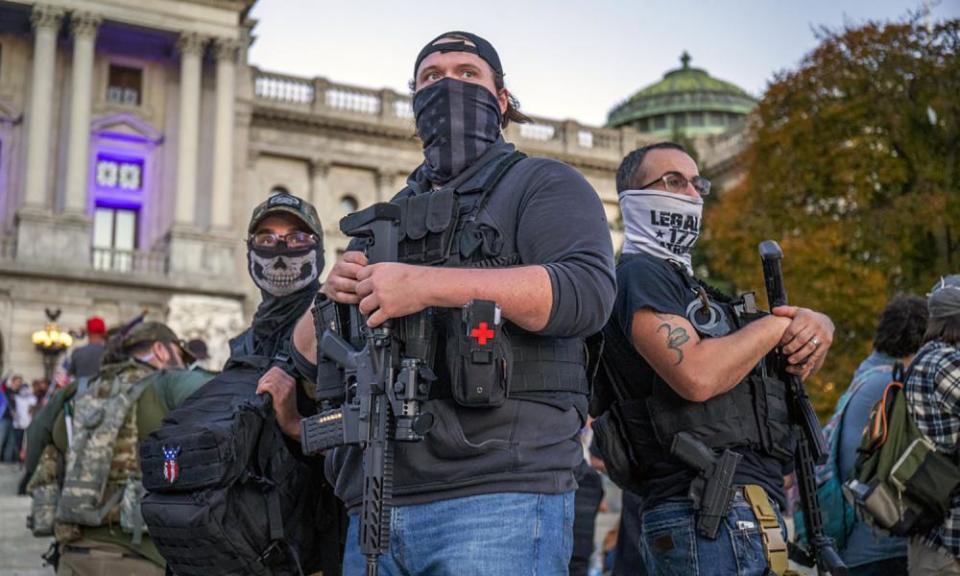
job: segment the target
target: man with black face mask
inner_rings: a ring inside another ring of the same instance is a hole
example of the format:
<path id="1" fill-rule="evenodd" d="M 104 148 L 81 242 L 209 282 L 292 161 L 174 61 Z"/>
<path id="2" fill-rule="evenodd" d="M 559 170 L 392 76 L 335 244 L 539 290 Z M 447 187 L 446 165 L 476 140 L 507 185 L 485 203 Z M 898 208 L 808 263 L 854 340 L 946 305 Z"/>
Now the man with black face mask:
<path id="1" fill-rule="evenodd" d="M 695 278 L 690 255 L 701 230 L 703 196 L 709 193 L 711 183 L 700 176 L 696 162 L 677 143 L 661 142 L 630 152 L 618 170 L 617 183 L 626 239 L 617 268 L 617 297 L 604 333 L 606 341 L 596 399 L 612 389 L 617 401 L 603 407 L 593 429 L 610 476 L 640 496 L 625 497 L 615 574 L 752 574 L 783 573 L 787 566 L 786 533 L 780 511 L 785 503 L 782 477 L 793 461 L 792 441 L 784 397 L 785 384 L 759 369 L 759 363 L 778 345 L 789 359 L 788 371 L 805 379 L 820 369 L 832 341 L 834 326 L 828 317 L 812 310 L 790 306 L 775 308 L 772 315 L 760 315 L 748 300 L 736 301 Z M 687 494 L 698 471 L 672 454 L 673 441 L 681 432 L 718 458 L 726 450 L 734 452 L 733 495 L 717 533 L 704 536 L 698 524 L 699 512 Z M 643 565 L 626 565 L 627 557 Z"/>
<path id="2" fill-rule="evenodd" d="M 390 551 L 380 559 L 381 574 L 486 575 L 565 574 L 571 557 L 575 470 L 583 458 L 577 435 L 585 420 L 588 390 L 584 337 L 599 330 L 608 315 L 615 291 L 611 242 L 603 207 L 596 193 L 579 173 L 558 161 L 524 156 L 503 140 L 501 129 L 509 119 L 523 119 L 504 85 L 500 59 L 490 42 L 473 34 L 452 31 L 426 44 L 415 63 L 413 108 L 425 158 L 393 201 L 402 208 L 400 262 L 368 264 L 361 242 L 353 243 L 328 276 L 323 293 L 338 303 L 356 304 L 371 328 L 393 318 L 401 326 L 431 321 L 434 353 L 420 359 L 438 376 L 422 409 L 435 417 L 422 442 L 395 444 L 394 489 Z M 356 514 L 362 499 L 360 450 L 344 446 L 327 454 L 327 475 L 350 510 Z M 454 345 L 477 346 L 488 337 L 513 350 L 496 371 L 476 371 L 461 379 L 450 375 L 472 370 L 462 366 Z M 312 314 L 307 314 L 295 331 L 295 362 L 305 374 L 316 370 L 316 342 Z M 501 310 L 489 321 L 497 330 L 463 331 L 461 308 L 474 300 L 495 301 Z M 363 574 L 356 516 L 351 517 L 343 573 Z M 464 397 L 478 390 L 501 390 L 496 399 Z"/>

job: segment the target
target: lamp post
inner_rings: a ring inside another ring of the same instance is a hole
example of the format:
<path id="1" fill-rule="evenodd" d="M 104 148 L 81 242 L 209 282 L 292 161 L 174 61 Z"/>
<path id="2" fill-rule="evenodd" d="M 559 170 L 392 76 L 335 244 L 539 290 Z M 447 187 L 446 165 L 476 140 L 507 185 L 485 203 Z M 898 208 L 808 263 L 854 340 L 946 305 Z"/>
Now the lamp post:
<path id="1" fill-rule="evenodd" d="M 56 322 L 61 312 L 59 309 L 53 311 L 45 309 L 48 321 L 44 329 L 32 333 L 32 340 L 36 348 L 41 354 L 43 358 L 44 372 L 47 382 L 51 382 L 59 354 L 72 345 L 73 339 L 70 334 L 59 327 Z"/>

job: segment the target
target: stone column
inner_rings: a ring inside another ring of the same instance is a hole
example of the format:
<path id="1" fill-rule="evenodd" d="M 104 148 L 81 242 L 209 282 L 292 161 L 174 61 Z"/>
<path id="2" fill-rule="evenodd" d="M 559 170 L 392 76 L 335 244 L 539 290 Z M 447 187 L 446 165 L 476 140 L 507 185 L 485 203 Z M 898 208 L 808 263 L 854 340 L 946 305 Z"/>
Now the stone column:
<path id="1" fill-rule="evenodd" d="M 381 168 L 376 171 L 377 193 L 377 202 L 387 202 L 399 191 L 395 186 L 395 180 L 396 171 Z"/>
<path id="2" fill-rule="evenodd" d="M 310 201 L 315 207 L 320 215 L 322 224 L 325 230 L 338 231 L 337 222 L 332 222 L 336 213 L 330 195 L 328 176 L 330 167 L 329 161 L 324 158 L 314 158 L 309 161 L 309 183 Z"/>
<path id="3" fill-rule="evenodd" d="M 201 60 L 205 39 L 195 33 L 183 33 L 176 44 L 181 54 L 180 96 L 179 101 L 179 137 L 177 155 L 177 181 L 175 215 L 175 224 L 192 228 L 195 222 L 195 204 L 196 194 L 201 72 Z"/>
<path id="4" fill-rule="evenodd" d="M 228 229 L 231 224 L 231 203 L 232 187 L 234 130 L 235 64 L 239 43 L 231 39 L 218 39 L 215 44 L 216 62 L 216 101 L 211 213 L 212 227 L 216 229 Z"/>
<path id="5" fill-rule="evenodd" d="M 49 209 L 47 194 L 48 173 L 51 172 L 51 159 L 50 144 L 57 34 L 63 17 L 63 9 L 42 4 L 34 6 L 31 18 L 35 32 L 28 136 L 27 145 L 27 166 L 25 182 L 25 205 L 45 211 Z"/>
<path id="6" fill-rule="evenodd" d="M 101 21 L 100 17 L 87 13 L 75 13 L 71 19 L 71 28 L 74 42 L 71 90 L 71 109 L 68 139 L 68 147 L 65 198 L 65 212 L 84 215 L 89 169 L 89 148 L 91 119 L 92 79 L 94 59 L 94 48 L 97 29 Z"/>

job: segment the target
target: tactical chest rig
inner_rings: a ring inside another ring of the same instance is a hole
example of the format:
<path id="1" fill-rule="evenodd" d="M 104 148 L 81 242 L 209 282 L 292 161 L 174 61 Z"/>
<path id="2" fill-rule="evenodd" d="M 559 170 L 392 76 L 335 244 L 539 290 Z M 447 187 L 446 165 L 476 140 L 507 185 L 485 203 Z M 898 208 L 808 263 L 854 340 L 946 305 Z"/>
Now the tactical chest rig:
<path id="1" fill-rule="evenodd" d="M 765 357 L 734 389 L 701 403 L 686 401 L 657 374 L 646 386 L 620 378 L 610 363 L 616 359 L 605 353 L 597 386 L 607 393 L 608 402 L 593 406 L 594 415 L 598 415 L 593 428 L 611 478 L 621 486 L 637 490 L 648 476 L 652 466 L 667 460 L 679 462 L 671 454 L 671 446 L 678 433 L 685 432 L 709 448 L 719 451 L 729 448 L 748 448 L 769 455 L 781 462 L 792 461 L 794 445 L 787 408 L 785 384 L 779 380 Z M 687 307 L 685 316 L 702 338 L 714 338 L 728 335 L 765 314 L 757 311 L 752 293 L 734 300 L 704 286 L 677 266 L 672 266 L 688 290 L 697 296 Z M 620 266 L 635 258 L 654 258 L 646 254 L 622 256 Z"/>
<path id="2" fill-rule="evenodd" d="M 589 394 L 586 376 L 586 353 L 583 339 L 540 336 L 523 330 L 508 322 L 504 323 L 502 343 L 506 362 L 503 388 L 486 403 L 474 399 L 469 379 L 496 377 L 492 374 L 473 373 L 480 365 L 471 362 L 468 314 L 458 309 L 429 309 L 404 319 L 401 325 L 400 341 L 412 342 L 429 333 L 432 343 L 419 347 L 424 362 L 433 368 L 438 377 L 430 392 L 430 398 L 453 398 L 461 405 L 478 407 L 501 404 L 508 397 L 570 405 L 558 393 Z M 491 195 L 508 170 L 526 157 L 523 153 L 504 152 L 484 163 L 473 174 L 435 191 L 419 191 L 409 188 L 392 201 L 401 207 L 399 260 L 408 264 L 469 268 L 499 268 L 523 264 L 515 246 L 505 243 L 500 231 L 479 219 Z"/>
<path id="3" fill-rule="evenodd" d="M 590 394 L 586 374 L 586 355 L 584 339 L 539 336 L 505 321 L 495 340 L 499 365 L 475 363 L 467 323 L 469 314 L 460 309 L 431 308 L 394 322 L 397 339 L 402 345 L 401 357 L 417 359 L 432 372 L 428 399 L 454 398 L 461 405 L 481 408 L 501 405 L 508 397 L 545 402 L 567 408 L 573 404 L 569 394 Z M 471 268 L 497 268 L 523 264 L 515 246 L 507 246 L 499 230 L 479 219 L 491 194 L 509 169 L 526 157 L 523 153 L 508 150 L 500 152 L 439 190 L 417 190 L 414 185 L 401 192 L 393 201 L 401 210 L 398 256 L 400 262 L 416 265 Z M 317 400 L 337 397 L 344 392 L 337 376 L 318 377 Z M 477 389 L 469 380 L 497 381 L 480 399 L 474 393 Z M 355 314 L 347 323 L 358 322 Z"/>

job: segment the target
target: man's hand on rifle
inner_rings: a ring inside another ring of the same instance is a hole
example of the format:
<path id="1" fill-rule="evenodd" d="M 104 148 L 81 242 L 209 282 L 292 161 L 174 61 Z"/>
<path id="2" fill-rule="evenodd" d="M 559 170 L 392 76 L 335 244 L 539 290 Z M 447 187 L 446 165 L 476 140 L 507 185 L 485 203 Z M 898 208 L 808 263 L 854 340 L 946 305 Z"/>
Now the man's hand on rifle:
<path id="1" fill-rule="evenodd" d="M 359 310 L 367 319 L 368 326 L 375 327 L 392 318 L 397 318 L 417 313 L 431 305 L 423 294 L 426 281 L 425 274 L 431 270 L 427 267 L 391 262 L 384 262 L 365 266 L 358 271 L 357 278 L 356 292 L 360 299 Z"/>
<path id="2" fill-rule="evenodd" d="M 358 282 L 357 278 L 358 272 L 368 263 L 366 255 L 359 251 L 346 251 L 335 263 L 322 287 L 324 294 L 333 301 L 344 304 L 357 304 L 361 301 L 356 289 Z"/>
<path id="3" fill-rule="evenodd" d="M 536 332 L 544 329 L 551 317 L 554 296 L 552 282 L 546 268 L 542 264 L 498 269 L 443 268 L 388 262 L 369 264 L 362 252 L 350 251 L 342 255 L 329 274 L 323 286 L 323 293 L 333 301 L 346 304 L 359 304 L 361 312 L 366 316 L 368 327 L 375 327 L 390 319 L 410 315 L 432 306 L 451 308 L 460 307 L 475 299 L 494 300 L 500 305 L 504 317 L 526 330 Z M 312 325 L 302 321 L 301 336 L 297 337 L 297 348 L 302 351 L 311 344 L 305 333 L 313 330 Z"/>
<path id="4" fill-rule="evenodd" d="M 370 327 L 376 327 L 388 319 L 401 317 L 416 313 L 430 305 L 418 296 L 424 284 L 424 272 L 428 268 L 398 263 L 385 263 L 369 264 L 365 254 L 357 251 L 349 251 L 342 255 L 330 272 L 323 286 L 323 290 L 327 297 L 339 303 L 352 304 L 359 304 L 360 312 L 368 318 L 367 322 Z"/>
<path id="5" fill-rule="evenodd" d="M 256 394 L 270 393 L 272 397 L 273 407 L 279 427 L 286 436 L 299 441 L 300 437 L 300 423 L 301 417 L 296 404 L 296 380 L 279 367 L 274 366 L 261 376 L 256 389 Z"/>
<path id="6" fill-rule="evenodd" d="M 833 340 L 834 324 L 827 315 L 808 309 L 792 306 L 780 306 L 771 310 L 774 315 L 790 318 L 791 323 L 784 332 L 779 345 L 788 363 L 786 370 L 804 380 L 818 371 L 823 364 Z"/>

